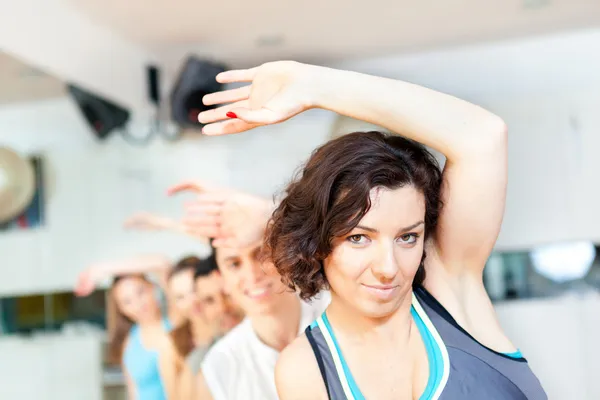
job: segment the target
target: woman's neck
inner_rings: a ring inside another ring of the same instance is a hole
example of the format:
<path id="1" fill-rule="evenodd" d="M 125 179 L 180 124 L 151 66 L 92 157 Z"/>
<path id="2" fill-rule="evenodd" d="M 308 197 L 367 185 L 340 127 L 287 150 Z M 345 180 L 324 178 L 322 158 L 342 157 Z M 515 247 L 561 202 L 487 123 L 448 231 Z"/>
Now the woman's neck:
<path id="1" fill-rule="evenodd" d="M 272 310 L 267 314 L 263 314 L 250 317 L 253 329 L 261 341 L 268 346 L 280 352 L 297 337 L 301 318 L 301 304 L 299 298 L 293 293 L 286 292 L 281 294 L 281 299 L 277 302 Z"/>
<path id="2" fill-rule="evenodd" d="M 158 325 L 162 325 L 163 319 L 161 312 L 157 312 L 143 320 L 137 322 L 137 325 L 141 328 L 149 328 L 154 327 Z"/>

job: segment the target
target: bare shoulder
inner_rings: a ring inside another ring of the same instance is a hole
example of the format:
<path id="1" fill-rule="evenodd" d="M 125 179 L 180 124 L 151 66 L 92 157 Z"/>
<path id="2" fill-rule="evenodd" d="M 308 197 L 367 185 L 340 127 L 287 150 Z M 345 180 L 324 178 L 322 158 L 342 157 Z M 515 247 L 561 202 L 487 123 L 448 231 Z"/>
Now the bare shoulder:
<path id="1" fill-rule="evenodd" d="M 275 374 L 275 378 L 278 395 L 281 400 L 322 399 L 327 399 L 327 391 L 320 373 L 319 367 L 311 346 L 305 334 L 297 338 L 287 347 L 283 351 L 280 355 L 276 365 Z"/>

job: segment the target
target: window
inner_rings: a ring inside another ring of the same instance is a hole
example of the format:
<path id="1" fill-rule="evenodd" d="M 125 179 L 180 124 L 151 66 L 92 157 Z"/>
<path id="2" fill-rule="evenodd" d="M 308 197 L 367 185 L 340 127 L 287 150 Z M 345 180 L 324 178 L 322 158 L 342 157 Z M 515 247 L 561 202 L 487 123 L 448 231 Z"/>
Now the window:
<path id="1" fill-rule="evenodd" d="M 584 248 L 577 254 L 566 254 L 573 251 L 573 247 L 564 248 L 564 255 L 559 257 L 559 249 L 563 247 L 563 243 L 556 246 L 546 246 L 557 260 L 562 260 L 554 265 L 551 271 L 534 264 L 534 251 L 506 252 L 494 252 L 488 260 L 484 274 L 484 283 L 492 301 L 504 301 L 513 299 L 532 298 L 555 296 L 571 291 L 600 290 L 600 246 L 594 244 L 595 256 L 585 260 L 589 255 L 589 250 Z M 566 279 L 569 275 L 574 277 L 587 270 L 582 278 Z M 581 263 L 592 261 L 592 264 L 588 271 Z M 560 274 L 561 264 L 565 266 Z"/>
<path id="2" fill-rule="evenodd" d="M 0 328 L 3 334 L 26 334 L 38 331 L 57 331 L 77 323 L 87 323 L 102 329 L 106 328 L 106 290 L 99 290 L 86 297 L 77 297 L 71 292 L 61 292 L 0 298 Z"/>

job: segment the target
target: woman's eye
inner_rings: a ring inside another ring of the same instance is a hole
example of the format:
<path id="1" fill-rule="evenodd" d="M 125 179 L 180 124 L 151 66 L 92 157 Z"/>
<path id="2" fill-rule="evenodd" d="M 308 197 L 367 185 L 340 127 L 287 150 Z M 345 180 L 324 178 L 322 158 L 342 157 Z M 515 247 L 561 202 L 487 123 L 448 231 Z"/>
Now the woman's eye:
<path id="1" fill-rule="evenodd" d="M 365 243 L 364 242 L 366 239 L 364 235 L 358 234 L 356 235 L 351 235 L 346 239 L 352 243 L 357 244 Z"/>
<path id="2" fill-rule="evenodd" d="M 418 237 L 418 235 L 413 233 L 409 233 L 411 234 L 407 234 L 403 235 L 399 238 L 401 242 L 407 244 L 411 244 L 415 243 Z"/>

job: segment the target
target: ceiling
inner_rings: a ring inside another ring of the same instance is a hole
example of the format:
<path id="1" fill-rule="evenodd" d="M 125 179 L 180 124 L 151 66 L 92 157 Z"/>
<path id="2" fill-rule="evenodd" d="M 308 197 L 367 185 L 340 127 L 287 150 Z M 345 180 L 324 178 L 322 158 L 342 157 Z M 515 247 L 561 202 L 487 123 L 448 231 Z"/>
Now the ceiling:
<path id="1" fill-rule="evenodd" d="M 251 1 L 229 0 L 215 1 L 173 0 L 68 0 L 72 6 L 91 19 L 152 50 L 180 52 L 192 50 L 197 53 L 235 64 L 255 63 L 275 58 L 291 58 L 319 62 L 419 50 L 427 48 L 492 40 L 591 26 L 600 25 L 600 2 L 595 0 L 445 0 L 441 2 L 434 0 L 304 0 L 300 1 L 258 0 Z"/>
<path id="2" fill-rule="evenodd" d="M 11 103 L 31 101 L 53 98 L 64 96 L 65 92 L 64 83 L 57 79 L 23 63 L 9 55 L 0 51 L 0 105 Z"/>

